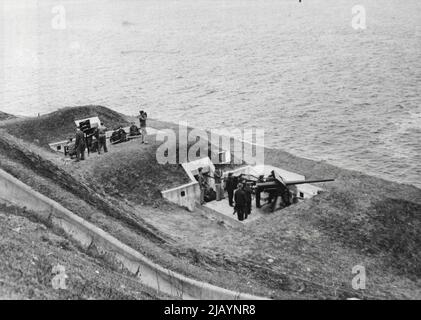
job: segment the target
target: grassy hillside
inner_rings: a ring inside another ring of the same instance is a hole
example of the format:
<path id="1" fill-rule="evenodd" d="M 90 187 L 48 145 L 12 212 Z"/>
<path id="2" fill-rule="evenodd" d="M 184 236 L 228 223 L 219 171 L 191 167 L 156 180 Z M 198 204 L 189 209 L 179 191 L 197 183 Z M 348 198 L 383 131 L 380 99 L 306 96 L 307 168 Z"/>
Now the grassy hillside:
<path id="1" fill-rule="evenodd" d="M 81 172 L 81 179 L 85 179 L 94 189 L 102 189 L 105 193 L 140 204 L 156 205 L 162 198 L 160 191 L 172 188 L 190 182 L 188 177 L 181 165 L 175 164 L 159 164 L 156 159 L 156 151 L 160 143 L 151 138 L 148 145 L 144 145 L 140 144 L 140 140 L 136 140 L 115 145 L 109 147 L 109 152 L 100 156 L 94 155 L 90 156 L 77 171 Z"/>
<path id="2" fill-rule="evenodd" d="M 126 299 L 158 299 L 166 296 L 145 287 L 134 278 L 117 271 L 100 259 L 92 257 L 79 250 L 78 247 L 61 234 L 55 233 L 22 209 L 0 205 L 0 249 L 2 261 L 0 265 L 0 299 Z M 66 288 L 58 290 L 53 288 L 52 281 L 55 275 L 53 268 L 58 265 L 63 266 L 67 277 L 65 282 Z"/>
<path id="3" fill-rule="evenodd" d="M 421 276 L 420 234 L 421 190 L 415 187 L 384 180 L 321 162 L 300 158 L 280 150 L 265 149 L 265 163 L 303 174 L 308 178 L 335 177 L 335 182 L 320 184 L 326 191 L 311 199 L 267 215 L 245 227 L 232 227 L 208 218 L 200 207 L 193 213 L 174 206 L 161 204 L 160 191 L 189 181 L 180 165 L 161 165 L 156 162 L 156 151 L 160 143 L 150 136 L 148 145 L 143 145 L 137 140 L 110 146 L 107 154 L 91 154 L 84 162 L 63 161 L 62 157 L 5 134 L 0 137 L 0 165 L 37 190 L 59 202 L 159 263 L 182 274 L 235 290 L 242 288 L 248 292 L 278 298 L 344 299 L 349 297 L 419 299 L 419 280 Z M 369 282 L 365 291 L 356 291 L 351 287 L 352 267 L 360 263 L 367 268 Z M 126 119 L 121 114 L 114 119 Z"/>
<path id="4" fill-rule="evenodd" d="M 0 121 L 5 120 L 11 119 L 16 117 L 10 114 L 6 113 L 5 113 L 1 111 L 0 112 Z"/>
<path id="5" fill-rule="evenodd" d="M 104 125 L 111 129 L 121 125 L 125 126 L 129 124 L 125 117 L 121 114 L 102 106 L 82 106 L 78 107 L 71 107 L 60 109 L 49 114 L 34 118 L 27 119 L 9 123 L 4 126 L 9 133 L 21 139 L 43 146 L 48 146 L 48 143 L 67 139 L 74 135 L 75 129 L 74 121 L 80 119 L 97 116 L 104 122 Z"/>

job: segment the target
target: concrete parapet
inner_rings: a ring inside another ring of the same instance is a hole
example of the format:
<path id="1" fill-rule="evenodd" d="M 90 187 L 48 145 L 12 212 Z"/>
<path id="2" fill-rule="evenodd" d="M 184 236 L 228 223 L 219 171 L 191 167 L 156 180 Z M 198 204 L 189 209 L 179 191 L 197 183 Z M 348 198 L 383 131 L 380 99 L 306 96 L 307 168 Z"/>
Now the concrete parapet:
<path id="1" fill-rule="evenodd" d="M 162 196 L 166 199 L 181 206 L 186 208 L 190 211 L 194 211 L 196 206 L 196 202 L 200 199 L 200 188 L 198 182 L 190 182 L 190 183 L 182 185 L 178 187 L 166 190 L 161 192 Z"/>

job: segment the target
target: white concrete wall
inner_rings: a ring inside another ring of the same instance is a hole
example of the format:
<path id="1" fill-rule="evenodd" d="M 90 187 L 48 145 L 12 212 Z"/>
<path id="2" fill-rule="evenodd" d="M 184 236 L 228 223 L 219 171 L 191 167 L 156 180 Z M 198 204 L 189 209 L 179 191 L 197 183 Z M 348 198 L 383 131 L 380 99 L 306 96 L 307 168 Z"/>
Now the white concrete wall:
<path id="1" fill-rule="evenodd" d="M 190 211 L 194 211 L 196 206 L 196 202 L 200 201 L 200 188 L 198 182 L 192 182 L 187 184 L 171 189 L 166 190 L 161 192 L 162 196 L 166 199 L 174 203 L 186 208 Z"/>
<path id="2" fill-rule="evenodd" d="M 85 249 L 93 248 L 108 261 L 118 264 L 121 268 L 127 270 L 136 276 L 141 283 L 158 291 L 185 299 L 216 299 L 221 300 L 244 299 L 264 299 L 264 298 L 243 293 L 229 290 L 189 278 L 164 268 L 154 263 L 132 248 L 126 245 L 101 229 L 74 214 L 56 202 L 39 193 L 4 171 L 0 169 L 0 202 L 26 208 L 32 212 L 42 221 L 51 223 L 54 227 L 59 228 L 75 240 Z"/>

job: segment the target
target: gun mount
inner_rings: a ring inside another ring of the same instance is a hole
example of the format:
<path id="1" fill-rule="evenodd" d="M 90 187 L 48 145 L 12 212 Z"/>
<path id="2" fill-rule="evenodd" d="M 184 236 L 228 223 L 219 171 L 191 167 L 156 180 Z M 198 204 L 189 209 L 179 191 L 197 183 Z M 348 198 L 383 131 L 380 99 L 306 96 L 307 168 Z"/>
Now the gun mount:
<path id="1" fill-rule="evenodd" d="M 258 178 L 254 176 L 246 174 L 238 176 L 240 180 L 245 181 L 251 185 L 255 195 L 257 209 L 261 207 L 261 193 L 265 192 L 269 194 L 268 201 L 267 203 L 272 203 L 272 211 L 276 210 L 275 209 L 278 197 L 280 196 L 285 207 L 297 202 L 298 201 L 296 184 L 297 185 L 313 183 L 330 182 L 336 180 L 331 178 L 327 179 L 300 180 L 292 181 L 285 181 L 277 172 L 273 171 L 268 177 L 261 176 Z"/>

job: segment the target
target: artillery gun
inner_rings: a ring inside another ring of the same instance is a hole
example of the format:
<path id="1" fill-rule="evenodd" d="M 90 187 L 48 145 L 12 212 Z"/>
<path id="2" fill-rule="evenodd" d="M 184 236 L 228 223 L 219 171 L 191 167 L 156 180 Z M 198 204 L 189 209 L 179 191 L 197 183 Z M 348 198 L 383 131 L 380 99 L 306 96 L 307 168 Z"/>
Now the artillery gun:
<path id="1" fill-rule="evenodd" d="M 297 190 L 296 185 L 313 183 L 317 183 L 335 181 L 331 178 L 327 179 L 302 180 L 290 181 L 285 181 L 276 171 L 272 171 L 270 175 L 266 178 L 263 176 L 257 177 L 250 175 L 240 175 L 240 179 L 244 180 L 250 184 L 255 195 L 256 203 L 256 207 L 259 208 L 261 207 L 260 199 L 261 201 L 261 193 L 265 192 L 269 194 L 268 201 L 267 203 L 272 203 L 272 211 L 275 210 L 278 197 L 281 197 L 283 203 L 285 207 L 297 202 L 298 201 L 297 194 Z"/>

